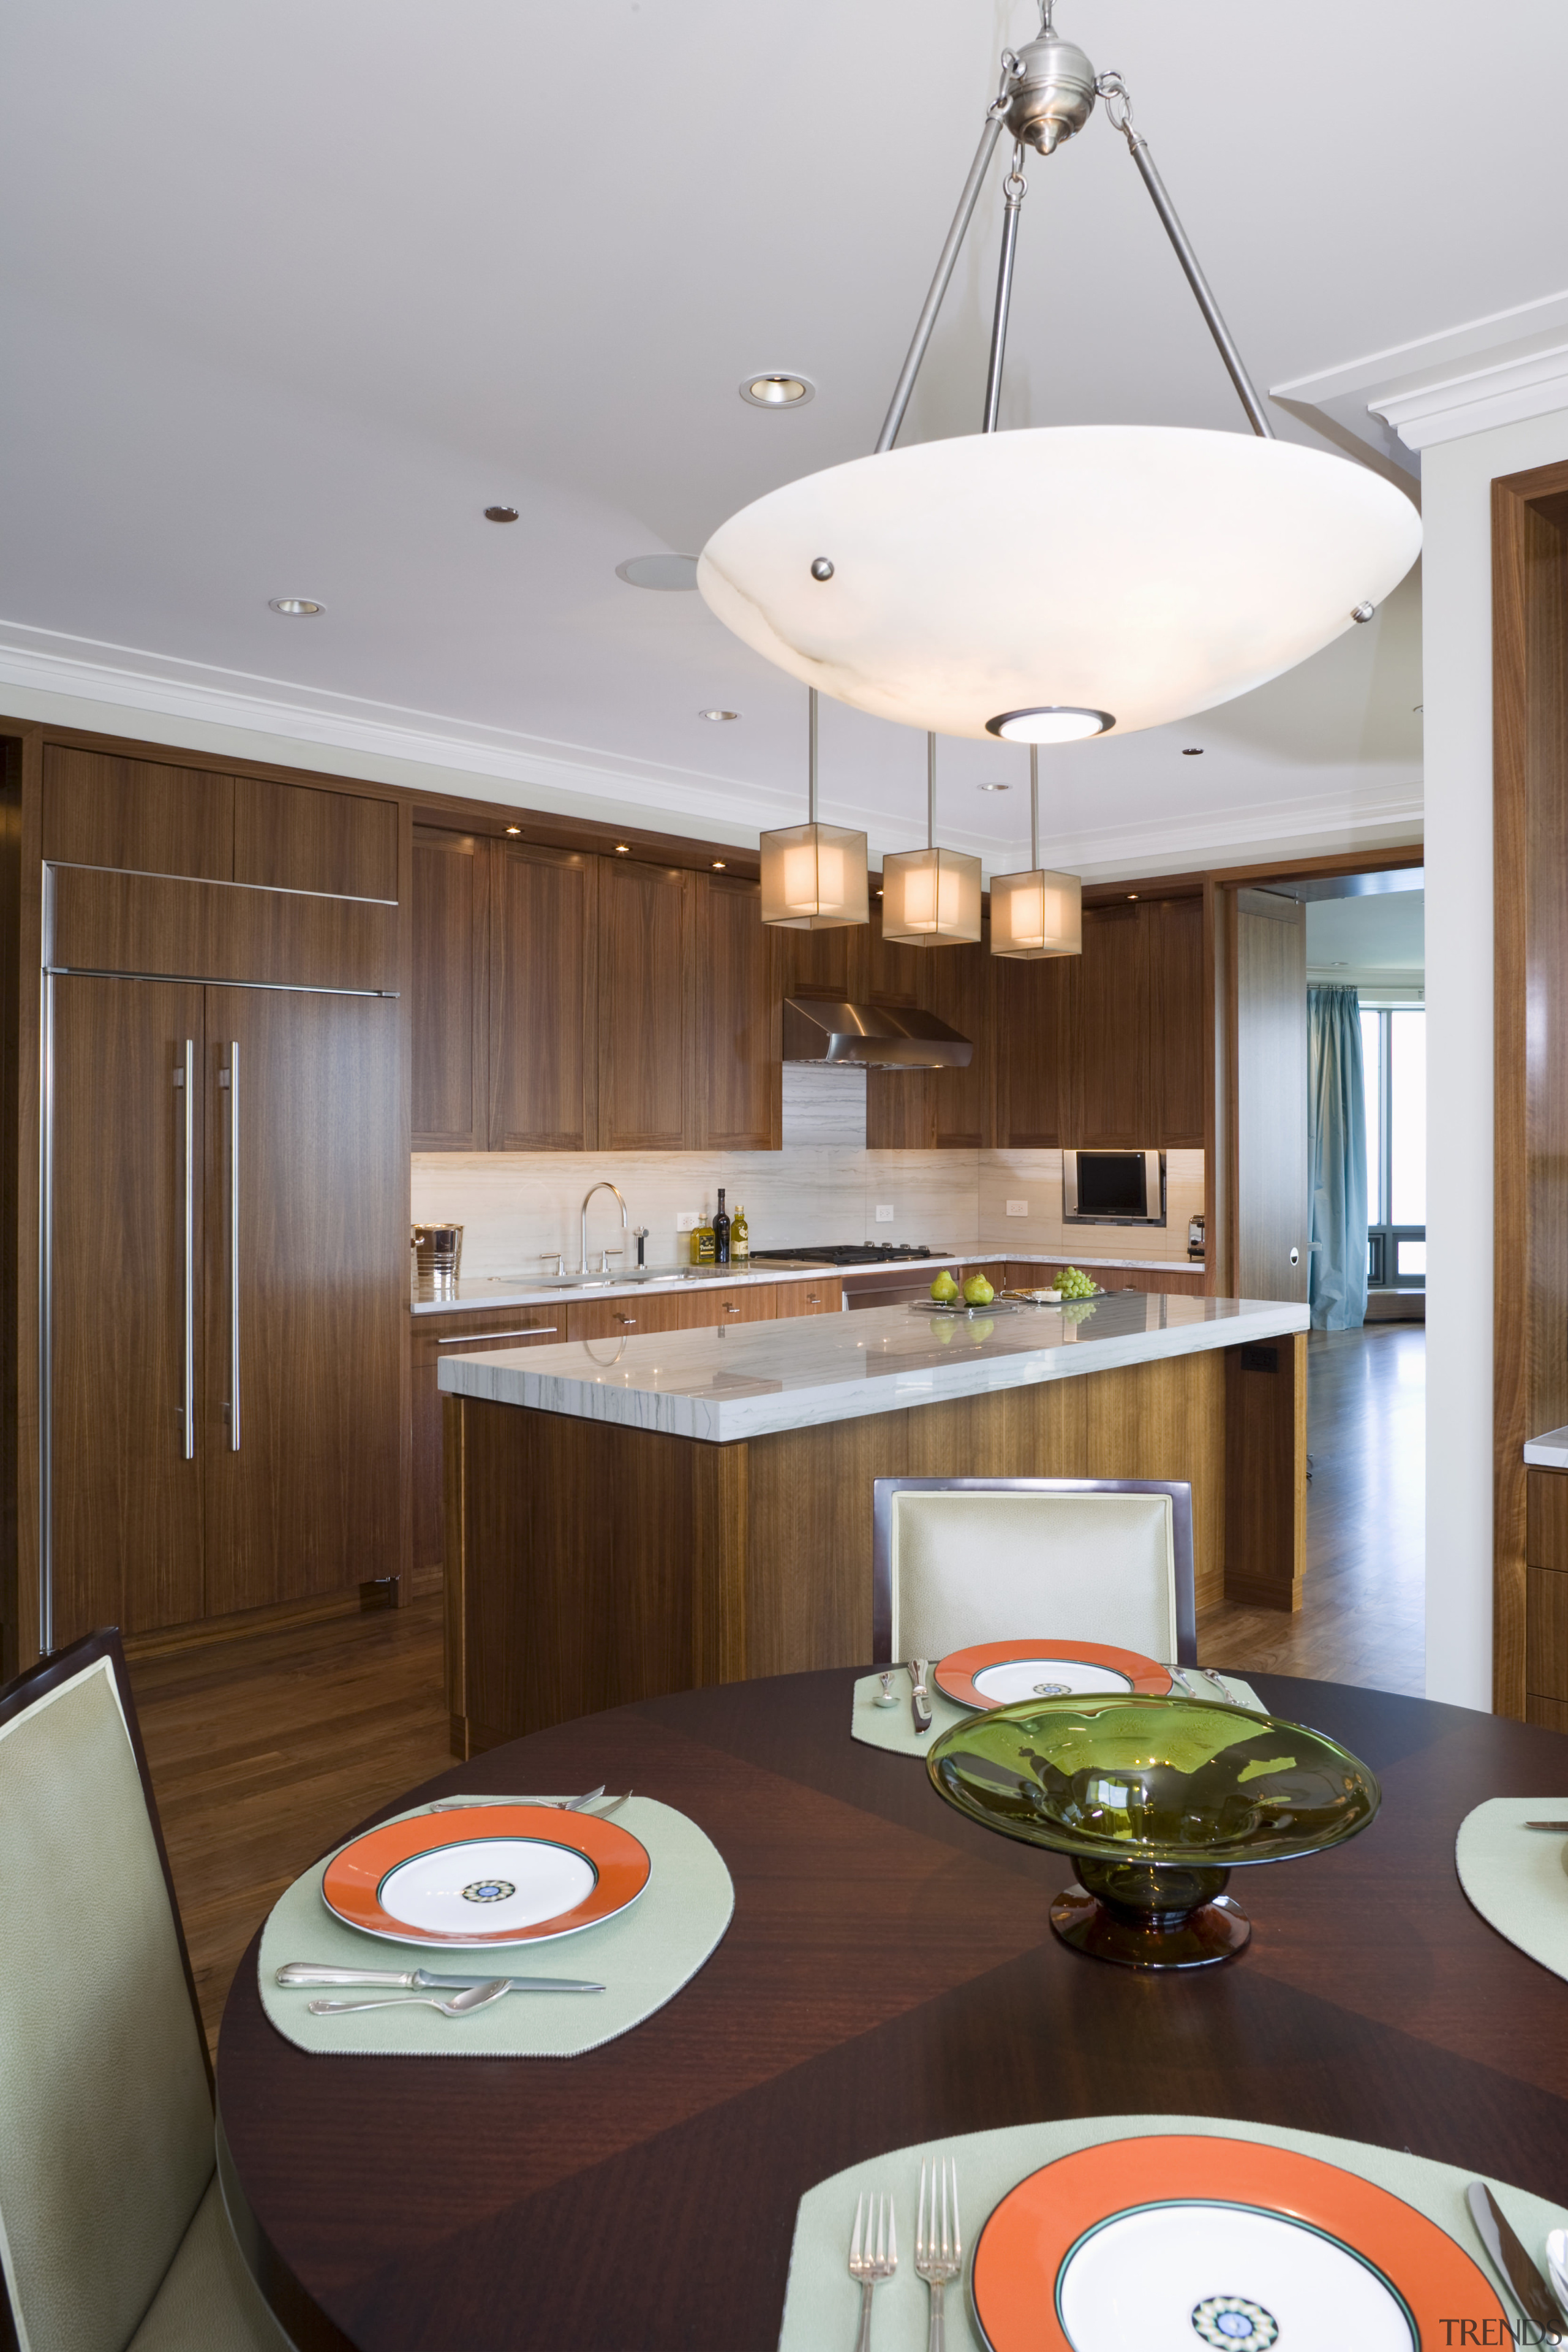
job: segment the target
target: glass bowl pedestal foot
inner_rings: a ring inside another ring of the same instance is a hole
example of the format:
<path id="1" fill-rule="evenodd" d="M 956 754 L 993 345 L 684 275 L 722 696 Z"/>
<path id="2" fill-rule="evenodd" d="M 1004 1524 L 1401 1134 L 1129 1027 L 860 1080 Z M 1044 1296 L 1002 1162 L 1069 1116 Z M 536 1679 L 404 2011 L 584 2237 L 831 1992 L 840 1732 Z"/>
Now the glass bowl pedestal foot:
<path id="1" fill-rule="evenodd" d="M 1062 1941 L 1088 1956 L 1143 1970 L 1186 1969 L 1217 1964 L 1237 1956 L 1250 1939 L 1251 1925 L 1239 1905 L 1225 1894 L 1229 1870 L 1102 1861 L 1074 1857 L 1078 1882 L 1055 1897 L 1050 1911 L 1051 1926 Z"/>

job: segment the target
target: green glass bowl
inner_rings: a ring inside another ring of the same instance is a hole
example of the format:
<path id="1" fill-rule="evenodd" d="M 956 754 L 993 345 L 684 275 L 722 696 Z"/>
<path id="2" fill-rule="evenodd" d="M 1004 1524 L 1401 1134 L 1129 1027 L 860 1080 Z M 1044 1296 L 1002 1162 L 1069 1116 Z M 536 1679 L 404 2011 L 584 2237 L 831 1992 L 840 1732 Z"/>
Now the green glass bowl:
<path id="1" fill-rule="evenodd" d="M 1246 1916 L 1223 1893 L 1231 1867 L 1301 1856 L 1343 1843 L 1373 1821 L 1382 1799 L 1376 1778 L 1353 1755 L 1318 1731 L 1260 1712 L 1218 1706 L 1180 1696 L 1158 1697 L 1132 1694 L 1033 1699 L 976 1716 L 944 1733 L 929 1751 L 928 1770 L 938 1791 L 952 1807 L 987 1828 L 1074 1857 L 1079 1883 L 1053 1908 L 1053 1925 L 1076 1948 L 1137 1967 L 1192 1967 L 1232 1956 L 1248 1938 Z"/>

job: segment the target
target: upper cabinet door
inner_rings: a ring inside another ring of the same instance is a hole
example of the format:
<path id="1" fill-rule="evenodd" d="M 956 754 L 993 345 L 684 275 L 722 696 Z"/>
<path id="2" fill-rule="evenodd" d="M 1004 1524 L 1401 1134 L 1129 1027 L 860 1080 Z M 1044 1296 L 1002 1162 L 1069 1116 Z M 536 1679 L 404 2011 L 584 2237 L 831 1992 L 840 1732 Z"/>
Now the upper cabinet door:
<path id="1" fill-rule="evenodd" d="M 615 858 L 601 862 L 599 935 L 599 1144 L 605 1150 L 677 1150 L 700 1148 L 701 1122 L 697 1107 L 693 919 L 700 877 L 680 869 L 657 867 Z"/>
<path id="2" fill-rule="evenodd" d="M 1080 959 L 1075 956 L 1033 960 L 998 959 L 994 975 L 996 1140 L 1002 1149 L 1034 1150 L 1074 1145 Z"/>
<path id="3" fill-rule="evenodd" d="M 1163 1147 L 1203 1149 L 1205 1140 L 1205 1000 L 1204 979 L 1204 918 L 1202 898 L 1194 897 L 1152 903 L 1148 910 L 1152 929 L 1151 1039 L 1155 1061 L 1152 1076 L 1156 1105 L 1156 1139 Z"/>
<path id="4" fill-rule="evenodd" d="M 234 877 L 234 778 L 226 774 L 93 752 L 50 743 L 44 750 L 42 855 L 48 861 L 226 881 Z"/>
<path id="5" fill-rule="evenodd" d="M 583 855 L 506 841 L 491 845 L 489 1149 L 500 1150 L 593 1150 L 598 1143 L 595 997 L 600 861 Z"/>
<path id="6" fill-rule="evenodd" d="M 472 835 L 419 826 L 414 827 L 412 902 L 412 1148 L 415 1151 L 485 1150 L 488 1142 L 488 985 L 486 973 L 488 845 Z"/>
<path id="7" fill-rule="evenodd" d="M 971 1043 L 973 1049 L 969 1065 L 931 1074 L 930 1090 L 934 1142 L 938 1149 L 988 1149 L 994 1140 L 992 1027 L 994 995 L 994 962 L 987 935 L 980 943 L 925 950 L 931 971 L 925 1005 Z"/>
<path id="8" fill-rule="evenodd" d="M 1140 907 L 1128 903 L 1084 911 L 1075 1129 L 1065 1139 L 1071 1147 L 1139 1148 L 1162 1141 L 1152 1131 L 1156 1110 L 1150 1084 L 1149 927 Z"/>
<path id="9" fill-rule="evenodd" d="M 776 941 L 791 935 L 768 929 L 761 920 L 761 887 L 742 879 L 711 874 L 700 882 L 702 918 L 700 929 L 701 1029 L 698 1045 L 704 1110 L 703 1144 L 713 1149 L 778 1150 L 782 1144 L 782 986 Z"/>
<path id="10" fill-rule="evenodd" d="M 234 881 L 264 887 L 396 902 L 398 806 L 393 801 L 240 776 L 234 781 Z"/>

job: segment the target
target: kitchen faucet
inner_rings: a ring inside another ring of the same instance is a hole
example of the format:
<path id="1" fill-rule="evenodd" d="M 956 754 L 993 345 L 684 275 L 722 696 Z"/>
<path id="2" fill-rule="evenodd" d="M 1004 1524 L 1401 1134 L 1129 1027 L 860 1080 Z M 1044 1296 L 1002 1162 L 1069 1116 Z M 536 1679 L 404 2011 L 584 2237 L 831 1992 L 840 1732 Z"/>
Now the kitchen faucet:
<path id="1" fill-rule="evenodd" d="M 628 1228 L 628 1212 L 624 1197 L 615 1184 L 607 1180 L 602 1180 L 589 1189 L 584 1199 L 581 1216 L 581 1251 L 580 1274 L 585 1277 L 590 1271 L 587 1255 L 587 1217 L 589 1204 L 597 1190 L 610 1190 L 620 1205 L 624 1235 Z M 609 1249 L 605 1248 L 602 1254 L 601 1271 L 608 1272 Z"/>

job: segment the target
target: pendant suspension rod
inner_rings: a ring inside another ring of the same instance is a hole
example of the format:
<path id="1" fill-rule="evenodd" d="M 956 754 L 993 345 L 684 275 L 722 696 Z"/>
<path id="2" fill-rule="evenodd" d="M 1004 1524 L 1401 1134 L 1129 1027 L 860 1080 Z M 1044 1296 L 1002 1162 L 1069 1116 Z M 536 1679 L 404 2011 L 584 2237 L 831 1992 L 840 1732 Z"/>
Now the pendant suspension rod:
<path id="1" fill-rule="evenodd" d="M 1145 140 L 1129 123 L 1121 124 L 1128 146 L 1169 237 L 1254 430 L 1259 437 L 1276 438 L 1273 427 L 1219 309 L 1153 162 Z"/>
<path id="2" fill-rule="evenodd" d="M 808 819 L 814 825 L 817 819 L 818 784 L 818 690 L 813 687 L 808 691 Z"/>
<path id="3" fill-rule="evenodd" d="M 1020 208 L 1027 184 L 1021 173 L 1023 149 L 1016 145 L 1012 168 L 1005 184 L 1005 211 L 986 383 L 983 433 L 994 433 L 997 426 Z"/>
<path id="4" fill-rule="evenodd" d="M 1040 869 L 1038 799 L 1038 747 L 1030 745 L 1031 871 L 1037 871 Z"/>
<path id="5" fill-rule="evenodd" d="M 984 179 L 1002 131 L 1007 88 L 1013 76 L 1005 65 L 998 98 L 989 111 L 982 136 L 921 310 L 876 446 L 879 454 L 892 448 L 903 422 L 915 383 L 979 196 Z"/>
<path id="6" fill-rule="evenodd" d="M 934 849 L 934 828 L 936 796 L 936 737 L 934 732 L 927 732 L 928 759 L 928 850 Z"/>

